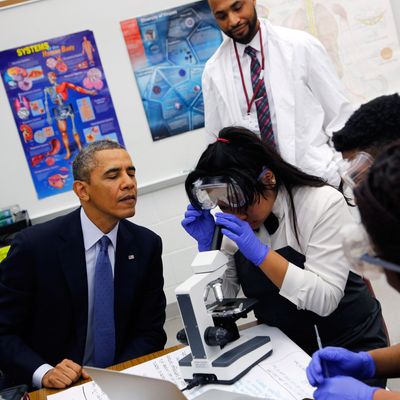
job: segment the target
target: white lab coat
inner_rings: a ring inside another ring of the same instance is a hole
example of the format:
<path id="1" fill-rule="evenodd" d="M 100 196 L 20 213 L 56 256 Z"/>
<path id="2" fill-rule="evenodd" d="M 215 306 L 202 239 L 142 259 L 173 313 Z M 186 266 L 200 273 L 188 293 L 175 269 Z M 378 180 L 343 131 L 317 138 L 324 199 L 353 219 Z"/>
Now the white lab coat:
<path id="1" fill-rule="evenodd" d="M 274 132 L 280 153 L 285 160 L 306 172 L 327 179 L 331 184 L 338 185 L 340 181 L 338 173 L 337 162 L 341 157 L 329 143 L 332 132 L 341 129 L 354 110 L 345 96 L 340 82 L 324 48 L 318 40 L 305 32 L 279 27 L 273 27 L 268 21 L 260 19 L 267 33 L 268 53 L 267 69 L 265 71 L 265 78 L 269 80 L 275 109 L 277 131 Z M 233 72 L 234 48 L 232 39 L 226 38 L 214 55 L 208 60 L 204 70 L 202 83 L 205 108 L 205 126 L 208 142 L 213 142 L 220 129 L 229 126 L 247 126 L 239 105 L 238 94 L 243 88 L 234 86 Z"/>

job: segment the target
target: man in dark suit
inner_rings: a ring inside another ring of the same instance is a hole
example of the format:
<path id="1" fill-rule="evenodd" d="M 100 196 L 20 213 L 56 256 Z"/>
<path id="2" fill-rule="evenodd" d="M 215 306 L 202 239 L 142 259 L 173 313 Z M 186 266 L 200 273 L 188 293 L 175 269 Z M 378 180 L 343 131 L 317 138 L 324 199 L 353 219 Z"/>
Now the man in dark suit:
<path id="1" fill-rule="evenodd" d="M 82 365 L 92 365 L 104 367 L 162 349 L 167 341 L 164 329 L 166 301 L 164 297 L 161 253 L 162 245 L 160 237 L 149 230 L 124 220 L 134 215 L 137 196 L 135 169 L 127 152 L 117 143 L 99 140 L 80 151 L 73 163 L 74 191 L 81 201 L 81 208 L 67 215 L 22 231 L 13 243 L 8 256 L 0 265 L 0 369 L 5 372 L 9 384 L 27 383 L 35 387 L 62 388 L 69 386 L 81 377 L 86 378 Z"/>

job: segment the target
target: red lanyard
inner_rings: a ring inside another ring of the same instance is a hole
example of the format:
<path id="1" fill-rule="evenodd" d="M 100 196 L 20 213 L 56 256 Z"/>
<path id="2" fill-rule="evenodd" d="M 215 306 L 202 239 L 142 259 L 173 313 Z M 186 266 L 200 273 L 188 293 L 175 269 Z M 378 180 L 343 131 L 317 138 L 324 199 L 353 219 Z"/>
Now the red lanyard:
<path id="1" fill-rule="evenodd" d="M 255 102 L 256 98 L 255 98 L 263 82 L 264 76 L 264 68 L 265 64 L 264 51 L 262 41 L 262 35 L 261 28 L 260 26 L 259 31 L 260 44 L 262 61 L 261 69 L 258 82 L 255 89 L 254 89 L 252 98 L 249 101 L 249 98 L 244 79 L 243 71 L 241 65 L 236 43 L 234 40 L 234 47 L 237 61 L 240 73 L 242 83 L 242 87 L 245 95 L 247 106 L 247 114 L 249 114 L 253 104 Z"/>

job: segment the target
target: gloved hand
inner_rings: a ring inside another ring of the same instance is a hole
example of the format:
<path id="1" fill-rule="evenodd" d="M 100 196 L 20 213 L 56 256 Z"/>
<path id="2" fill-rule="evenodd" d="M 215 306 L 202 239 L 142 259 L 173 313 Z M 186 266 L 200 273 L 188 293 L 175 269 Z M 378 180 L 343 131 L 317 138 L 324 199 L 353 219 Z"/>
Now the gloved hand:
<path id="1" fill-rule="evenodd" d="M 249 261 L 258 266 L 261 264 L 267 255 L 270 249 L 267 245 L 263 244 L 256 236 L 249 224 L 245 221 L 240 220 L 239 218 L 231 214 L 225 213 L 216 213 L 216 224 L 224 227 L 221 231 L 223 234 L 235 242 L 242 253 Z"/>
<path id="2" fill-rule="evenodd" d="M 323 363 L 324 363 L 328 371 L 330 377 L 341 375 L 350 376 L 360 379 L 365 379 L 372 378 L 375 374 L 376 366 L 370 354 L 366 352 L 355 353 L 343 348 L 335 347 L 327 347 L 314 353 L 311 361 L 306 370 L 307 378 L 312 386 L 320 386 L 326 378 L 324 375 Z"/>
<path id="3" fill-rule="evenodd" d="M 314 393 L 314 399 L 317 400 L 372 400 L 375 391 L 379 389 L 378 387 L 371 387 L 351 377 L 341 376 L 337 376 L 337 377 L 325 379 L 323 383 L 318 388 Z"/>
<path id="4" fill-rule="evenodd" d="M 215 227 L 214 219 L 211 214 L 209 210 L 199 210 L 195 208 L 190 204 L 189 204 L 185 213 L 185 217 L 181 223 L 186 232 L 194 238 L 198 243 L 198 247 L 199 251 L 206 251 L 210 250 Z"/>

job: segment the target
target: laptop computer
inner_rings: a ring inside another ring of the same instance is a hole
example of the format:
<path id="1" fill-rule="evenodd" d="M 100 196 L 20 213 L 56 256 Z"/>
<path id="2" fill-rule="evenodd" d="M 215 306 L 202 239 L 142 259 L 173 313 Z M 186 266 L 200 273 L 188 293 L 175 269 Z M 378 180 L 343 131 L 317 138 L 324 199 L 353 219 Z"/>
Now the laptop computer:
<path id="1" fill-rule="evenodd" d="M 111 400 L 187 400 L 184 394 L 180 391 L 176 385 L 168 381 L 159 379 L 129 374 L 121 372 L 85 366 L 84 369 L 108 397 Z M 258 398 L 242 394 L 213 389 L 211 389 L 196 397 L 196 400 L 261 400 Z"/>

